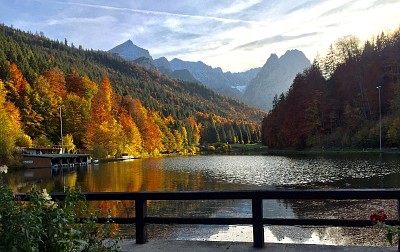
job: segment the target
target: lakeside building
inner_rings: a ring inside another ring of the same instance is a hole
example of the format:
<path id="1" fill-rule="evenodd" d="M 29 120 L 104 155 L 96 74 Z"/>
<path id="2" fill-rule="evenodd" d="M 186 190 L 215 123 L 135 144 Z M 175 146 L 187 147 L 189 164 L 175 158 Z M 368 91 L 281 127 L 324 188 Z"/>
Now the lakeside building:
<path id="1" fill-rule="evenodd" d="M 23 165 L 28 168 L 53 168 L 67 166 L 73 166 L 86 165 L 90 163 L 91 159 L 89 154 L 63 154 L 61 148 L 56 147 L 54 148 L 27 148 L 23 150 Z"/>

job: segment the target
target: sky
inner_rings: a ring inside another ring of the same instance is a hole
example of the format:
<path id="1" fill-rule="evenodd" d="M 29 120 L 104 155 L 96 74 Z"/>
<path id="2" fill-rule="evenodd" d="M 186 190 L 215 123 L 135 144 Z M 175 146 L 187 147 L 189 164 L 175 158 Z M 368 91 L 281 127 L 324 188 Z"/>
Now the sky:
<path id="1" fill-rule="evenodd" d="M 138 46 L 148 50 L 154 59 L 164 56 L 169 60 L 176 58 L 188 61 L 201 61 L 214 67 L 221 67 L 223 71 L 240 72 L 256 67 L 261 67 L 272 53 L 282 56 L 287 50 L 299 49 L 312 61 L 317 54 L 324 56 L 330 45 L 338 39 L 347 35 L 355 35 L 363 42 L 382 32 L 389 32 L 400 27 L 400 0 L 58 0 L 0 0 L 0 23 L 26 31 L 41 32 L 51 39 L 62 41 L 66 38 L 68 42 L 86 49 L 102 50 L 106 51 L 130 39 Z"/>

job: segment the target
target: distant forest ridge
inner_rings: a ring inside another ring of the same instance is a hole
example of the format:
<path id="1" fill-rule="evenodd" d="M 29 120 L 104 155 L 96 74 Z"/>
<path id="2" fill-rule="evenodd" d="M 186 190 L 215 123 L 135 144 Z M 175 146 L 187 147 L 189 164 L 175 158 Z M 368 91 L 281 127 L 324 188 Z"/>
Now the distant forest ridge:
<path id="1" fill-rule="evenodd" d="M 379 148 L 381 139 L 383 148 L 398 148 L 400 144 L 400 28 L 392 32 L 380 34 L 362 44 L 356 36 L 346 36 L 337 40 L 330 47 L 325 57 L 318 57 L 310 68 L 297 75 L 287 93 L 274 97 L 273 108 L 263 122 L 262 131 L 263 142 L 270 148 L 279 149 L 303 149 L 315 147 L 324 148 Z"/>
<path id="2" fill-rule="evenodd" d="M 133 155 L 151 155 L 161 153 L 181 153 L 194 152 L 197 145 L 211 143 L 252 143 L 261 141 L 260 123 L 265 113 L 237 101 L 217 94 L 208 88 L 194 83 L 176 80 L 133 63 L 128 62 L 102 51 L 84 50 L 68 44 L 67 40 L 61 42 L 48 39 L 42 34 L 34 34 L 0 25 L 0 115 L 1 125 L 0 148 L 2 148 L 0 163 L 10 162 L 11 158 L 12 146 L 28 146 L 32 144 L 46 146 L 60 143 L 60 114 L 62 119 L 65 147 L 71 151 L 75 148 L 83 148 L 94 151 L 95 155 L 101 157 L 126 153 Z"/>

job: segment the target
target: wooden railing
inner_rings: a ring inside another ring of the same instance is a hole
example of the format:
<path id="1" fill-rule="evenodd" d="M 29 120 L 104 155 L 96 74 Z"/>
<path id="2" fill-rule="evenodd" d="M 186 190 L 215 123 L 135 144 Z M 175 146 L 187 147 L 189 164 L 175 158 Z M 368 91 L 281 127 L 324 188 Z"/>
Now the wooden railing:
<path id="1" fill-rule="evenodd" d="M 247 224 L 252 225 L 253 231 L 253 245 L 260 248 L 264 246 L 264 234 L 263 225 L 269 225 L 306 226 L 326 226 L 349 227 L 364 227 L 373 226 L 367 215 L 365 220 L 318 219 L 266 218 L 263 214 L 263 205 L 261 201 L 271 199 L 280 199 L 287 200 L 291 199 L 302 200 L 351 200 L 355 199 L 362 200 L 374 199 L 397 200 L 397 211 L 399 216 L 400 189 L 345 189 L 323 190 L 313 190 L 283 189 L 281 190 L 270 190 L 254 191 L 250 190 L 242 191 L 191 191 L 169 192 L 92 192 L 84 193 L 88 201 L 128 200 L 135 201 L 135 218 L 113 218 L 114 222 L 120 224 L 136 224 L 136 243 L 141 244 L 147 242 L 147 235 L 146 224 L 195 224 L 224 225 Z M 232 200 L 234 199 L 246 199 L 252 201 L 252 214 L 251 218 L 204 218 L 196 217 L 186 218 L 180 217 L 176 218 L 147 216 L 147 200 L 163 200 L 167 201 L 184 200 Z M 51 197 L 61 199 L 65 197 L 65 193 L 52 193 Z M 388 220 L 386 224 L 398 225 L 400 220 Z M 398 248 L 400 252 L 400 244 Z"/>

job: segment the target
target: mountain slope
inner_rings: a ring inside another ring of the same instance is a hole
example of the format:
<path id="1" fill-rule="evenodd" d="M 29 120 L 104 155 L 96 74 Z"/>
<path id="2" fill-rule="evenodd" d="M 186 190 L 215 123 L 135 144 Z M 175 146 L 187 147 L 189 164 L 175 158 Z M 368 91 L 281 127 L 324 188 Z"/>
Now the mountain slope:
<path id="1" fill-rule="evenodd" d="M 66 75 L 76 70 L 82 76 L 87 76 L 96 83 L 100 83 L 104 75 L 108 76 L 116 92 L 122 95 L 129 95 L 140 100 L 146 108 L 155 110 L 166 116 L 172 115 L 177 119 L 185 118 L 198 112 L 216 115 L 234 120 L 248 120 L 254 122 L 260 122 L 264 114 L 244 104 L 219 95 L 204 86 L 177 80 L 147 69 L 141 66 L 121 59 L 106 52 L 79 49 L 70 47 L 58 41 L 53 41 L 41 36 L 16 30 L 0 24 L 0 79 L 9 79 L 6 67 L 8 61 L 17 65 L 31 85 L 35 84 L 37 75 L 53 68 L 60 68 Z M 124 44 L 130 47 L 131 41 Z"/>
<path id="2" fill-rule="evenodd" d="M 286 92 L 292 83 L 297 73 L 301 73 L 305 69 L 310 66 L 310 62 L 302 52 L 298 50 L 289 50 L 284 55 L 279 58 L 276 54 L 272 54 L 268 59 L 255 78 L 251 81 L 244 94 L 244 98 L 247 103 L 253 106 L 266 111 L 272 108 L 272 102 L 275 95 L 279 95 Z"/>
<path id="3" fill-rule="evenodd" d="M 172 70 L 181 70 L 186 69 L 198 80 L 205 85 L 217 91 L 225 90 L 231 88 L 228 81 L 223 75 L 223 71 L 219 68 L 215 69 L 211 67 L 200 61 L 196 62 L 192 62 L 180 60 L 181 59 L 174 58 L 170 63 Z"/>
<path id="4" fill-rule="evenodd" d="M 200 144 L 227 143 L 252 143 L 261 141 L 260 123 L 264 113 L 238 102 L 217 94 L 205 86 L 170 78 L 155 71 L 105 52 L 79 49 L 61 42 L 49 40 L 43 36 L 24 32 L 0 25 L 0 90 L 0 100 L 7 101 L 7 109 L 15 118 L 15 124 L 22 137 L 26 135 L 37 145 L 44 146 L 60 143 L 60 122 L 64 122 L 63 127 L 64 136 L 70 135 L 78 148 L 84 148 L 93 152 L 95 157 L 104 157 L 127 153 L 134 155 L 157 155 L 161 153 L 194 153 Z M 5 134 L 12 133 L 8 128 Z M 61 107 L 63 107 L 60 121 Z"/>
<path id="5" fill-rule="evenodd" d="M 182 69 L 184 70 L 176 70 L 172 72 L 169 76 L 176 79 L 184 81 L 192 82 L 196 83 L 201 84 L 198 80 L 194 78 L 192 74 L 186 69 Z"/>
<path id="6" fill-rule="evenodd" d="M 154 64 L 157 68 L 159 72 L 164 73 L 162 74 L 170 75 L 173 71 L 169 62 L 165 57 L 161 57 L 159 58 L 154 60 Z"/>

